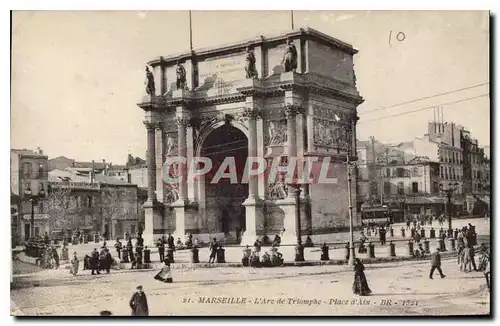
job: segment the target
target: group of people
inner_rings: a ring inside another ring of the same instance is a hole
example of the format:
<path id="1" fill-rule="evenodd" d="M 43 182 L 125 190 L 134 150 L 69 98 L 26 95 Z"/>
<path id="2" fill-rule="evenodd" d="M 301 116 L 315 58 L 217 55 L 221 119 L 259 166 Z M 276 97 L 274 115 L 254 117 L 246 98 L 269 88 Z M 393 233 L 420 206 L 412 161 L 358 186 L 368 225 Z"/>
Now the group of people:
<path id="1" fill-rule="evenodd" d="M 91 270 L 91 275 L 101 274 L 101 271 L 106 271 L 106 273 L 109 273 L 114 261 L 111 254 L 106 246 L 106 242 L 104 242 L 99 253 L 96 247 L 90 254 L 85 255 L 84 260 L 84 266 L 83 270 Z M 73 268 L 73 259 L 75 264 L 78 264 L 78 260 L 74 252 L 72 263 Z M 76 272 L 78 269 L 76 267 Z"/>
<path id="2" fill-rule="evenodd" d="M 44 249 L 41 250 L 40 255 L 36 260 L 36 265 L 46 269 L 54 269 L 52 268 L 58 269 L 60 264 L 60 259 L 59 255 L 55 246 L 51 245 L 45 245 Z"/>
<path id="3" fill-rule="evenodd" d="M 261 249 L 262 247 L 258 241 L 255 242 L 253 251 L 248 245 L 243 249 L 243 255 L 242 262 L 243 266 L 248 267 L 248 266 L 256 268 L 257 267 L 273 267 L 282 266 L 284 262 L 283 256 L 278 250 L 276 246 L 272 246 L 268 251 L 263 252 Z"/>

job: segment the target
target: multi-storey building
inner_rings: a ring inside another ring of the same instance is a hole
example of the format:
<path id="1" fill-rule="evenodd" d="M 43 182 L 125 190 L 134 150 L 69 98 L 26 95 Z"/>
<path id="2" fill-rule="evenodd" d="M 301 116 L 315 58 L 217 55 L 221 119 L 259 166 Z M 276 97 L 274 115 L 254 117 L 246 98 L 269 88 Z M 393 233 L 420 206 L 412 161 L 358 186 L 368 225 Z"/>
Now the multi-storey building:
<path id="1" fill-rule="evenodd" d="M 48 228 L 48 216 L 44 214 L 43 201 L 36 201 L 30 202 L 26 195 L 27 189 L 35 196 L 46 191 L 48 180 L 48 171 L 47 162 L 48 158 L 39 147 L 36 151 L 25 149 L 12 149 L 10 157 L 11 165 L 11 191 L 19 200 L 19 211 L 15 223 L 12 236 L 20 240 L 27 239 L 33 235 L 40 236 L 49 231 Z M 32 210 L 34 219 L 34 235 L 31 224 Z"/>
<path id="2" fill-rule="evenodd" d="M 50 190 L 57 196 L 67 196 L 67 200 L 52 202 L 53 205 L 66 205 L 67 209 L 65 214 L 70 214 L 71 218 L 61 219 L 62 223 L 54 223 L 58 231 L 65 229 L 80 229 L 90 233 L 99 232 L 109 238 L 122 237 L 125 231 L 134 234 L 138 231 L 139 215 L 138 189 L 136 185 L 100 174 L 93 173 L 91 169 L 69 168 L 65 170 L 53 170 L 49 172 Z M 46 209 L 54 213 L 59 212 L 59 207 L 48 207 Z"/>
<path id="3" fill-rule="evenodd" d="M 472 214 L 479 214 L 483 215 L 489 211 L 490 178 L 490 159 L 485 153 L 484 149 L 480 147 L 477 140 L 472 138 L 468 130 L 462 129 L 461 132 L 461 145 L 463 149 L 464 156 L 463 163 L 463 172 L 464 188 L 466 196 L 467 211 Z"/>

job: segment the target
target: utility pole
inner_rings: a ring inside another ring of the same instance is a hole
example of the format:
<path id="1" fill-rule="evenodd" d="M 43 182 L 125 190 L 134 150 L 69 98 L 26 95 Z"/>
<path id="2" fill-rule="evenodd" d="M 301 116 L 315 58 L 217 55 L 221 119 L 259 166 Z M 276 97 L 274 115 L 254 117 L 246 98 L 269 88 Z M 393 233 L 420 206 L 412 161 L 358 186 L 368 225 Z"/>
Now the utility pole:
<path id="1" fill-rule="evenodd" d="M 347 164 L 348 176 L 347 182 L 348 180 L 348 196 L 349 214 L 350 232 L 349 255 L 349 266 L 354 266 L 354 261 L 355 255 L 353 227 L 352 200 L 351 196 L 352 198 L 351 184 L 352 178 L 351 163 L 349 159 L 349 157 L 350 153 L 348 151 L 346 160 Z"/>

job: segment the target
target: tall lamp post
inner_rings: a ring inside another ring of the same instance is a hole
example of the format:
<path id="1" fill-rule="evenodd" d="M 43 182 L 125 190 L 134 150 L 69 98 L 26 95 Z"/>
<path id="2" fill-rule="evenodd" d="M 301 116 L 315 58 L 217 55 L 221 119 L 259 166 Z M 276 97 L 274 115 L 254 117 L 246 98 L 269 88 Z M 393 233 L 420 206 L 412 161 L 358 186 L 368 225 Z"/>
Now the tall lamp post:
<path id="1" fill-rule="evenodd" d="M 352 169 L 356 167 L 356 162 L 350 161 L 349 157 L 350 153 L 348 151 L 346 160 L 347 166 L 348 180 L 347 178 L 348 184 L 348 194 L 349 216 L 350 229 L 349 256 L 349 265 L 352 266 L 354 265 L 355 252 L 354 243 L 353 219 L 352 208 L 353 208 L 352 203 L 352 193 L 351 189 L 352 173 Z"/>
<path id="2" fill-rule="evenodd" d="M 459 185 L 458 183 L 454 183 L 454 184 L 450 182 L 447 188 L 443 188 L 443 184 L 440 184 L 440 190 L 444 193 L 447 198 L 446 209 L 447 209 L 448 217 L 448 235 L 449 237 L 453 235 L 452 222 L 451 201 L 451 199 L 455 191 L 458 189 Z"/>
<path id="3" fill-rule="evenodd" d="M 24 192 L 25 199 L 31 204 L 31 220 L 30 224 L 31 228 L 30 233 L 30 238 L 34 238 L 35 234 L 35 228 L 34 209 L 35 205 L 37 205 L 44 197 L 45 199 L 45 191 L 43 187 L 41 187 L 38 193 L 39 194 L 34 194 L 29 186 L 28 187 Z"/>

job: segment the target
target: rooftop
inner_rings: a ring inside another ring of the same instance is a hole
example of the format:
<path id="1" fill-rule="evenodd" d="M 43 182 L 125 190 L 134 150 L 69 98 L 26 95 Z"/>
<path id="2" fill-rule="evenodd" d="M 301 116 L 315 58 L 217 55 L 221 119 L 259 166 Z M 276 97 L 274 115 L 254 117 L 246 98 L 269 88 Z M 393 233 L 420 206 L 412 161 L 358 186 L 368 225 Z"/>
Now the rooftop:
<path id="1" fill-rule="evenodd" d="M 271 34 L 266 36 L 262 35 L 257 36 L 251 39 L 245 39 L 238 42 L 207 48 L 195 49 L 191 52 L 186 52 L 157 57 L 147 64 L 153 67 L 163 62 L 174 62 L 178 60 L 182 61 L 189 58 L 194 54 L 199 57 L 224 54 L 230 52 L 242 50 L 247 46 L 258 46 L 264 43 L 272 43 L 285 42 L 286 38 L 297 38 L 301 36 L 306 36 L 310 38 L 321 42 L 350 54 L 355 54 L 358 52 L 352 45 L 342 41 L 309 27 L 303 27 L 291 30 L 277 34 Z"/>

